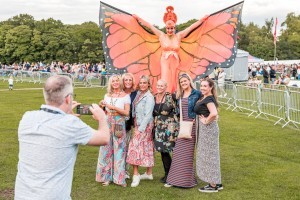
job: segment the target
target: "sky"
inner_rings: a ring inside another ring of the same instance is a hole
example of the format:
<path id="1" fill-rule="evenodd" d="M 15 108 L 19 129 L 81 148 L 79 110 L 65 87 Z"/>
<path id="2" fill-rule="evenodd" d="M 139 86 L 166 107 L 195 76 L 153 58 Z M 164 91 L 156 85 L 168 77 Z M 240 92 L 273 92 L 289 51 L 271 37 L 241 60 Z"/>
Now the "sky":
<path id="1" fill-rule="evenodd" d="M 99 12 L 100 0 L 0 0 L 0 21 L 6 20 L 16 15 L 23 14 L 28 14 L 32 16 L 37 20 L 52 18 L 56 20 L 60 20 L 65 24 L 80 24 L 88 21 L 99 22 Z M 241 1 L 242 0 L 158 0 L 102 0 L 104 2 L 129 13 L 136 14 L 145 20 L 162 28 L 164 24 L 162 18 L 166 7 L 170 5 L 174 7 L 178 20 L 178 24 L 186 22 L 191 19 L 199 19 L 206 15 L 216 12 Z M 242 16 L 242 22 L 246 24 L 253 22 L 261 27 L 265 24 L 265 20 L 277 17 L 280 25 L 285 19 L 287 14 L 294 11 L 296 15 L 300 14 L 300 0 L 245 0 Z"/>

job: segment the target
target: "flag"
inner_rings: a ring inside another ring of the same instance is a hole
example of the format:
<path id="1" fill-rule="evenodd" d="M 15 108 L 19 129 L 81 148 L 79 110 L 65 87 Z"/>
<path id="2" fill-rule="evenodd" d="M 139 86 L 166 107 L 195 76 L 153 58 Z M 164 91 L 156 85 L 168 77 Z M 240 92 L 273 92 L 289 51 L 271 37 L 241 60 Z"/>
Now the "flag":
<path id="1" fill-rule="evenodd" d="M 276 45 L 277 38 L 277 34 L 276 30 L 277 32 L 277 27 L 278 21 L 277 16 L 275 22 L 274 35 L 273 33 L 274 41 L 274 45 Z"/>

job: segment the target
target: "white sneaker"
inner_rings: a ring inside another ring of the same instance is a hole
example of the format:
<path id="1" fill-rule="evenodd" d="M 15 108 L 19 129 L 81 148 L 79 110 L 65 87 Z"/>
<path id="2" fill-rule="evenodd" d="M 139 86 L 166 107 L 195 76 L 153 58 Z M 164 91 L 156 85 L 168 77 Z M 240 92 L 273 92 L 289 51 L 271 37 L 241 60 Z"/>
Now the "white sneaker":
<path id="1" fill-rule="evenodd" d="M 140 181 L 140 175 L 133 175 L 133 179 L 132 177 L 133 180 L 131 184 L 131 187 L 137 187 L 139 185 Z"/>
<path id="2" fill-rule="evenodd" d="M 153 180 L 153 175 L 151 174 L 149 175 L 145 172 L 144 174 L 140 175 L 140 180 Z"/>
<path id="3" fill-rule="evenodd" d="M 165 186 L 163 187 L 165 187 L 169 188 L 173 186 L 173 185 L 167 183 L 163 185 Z"/>

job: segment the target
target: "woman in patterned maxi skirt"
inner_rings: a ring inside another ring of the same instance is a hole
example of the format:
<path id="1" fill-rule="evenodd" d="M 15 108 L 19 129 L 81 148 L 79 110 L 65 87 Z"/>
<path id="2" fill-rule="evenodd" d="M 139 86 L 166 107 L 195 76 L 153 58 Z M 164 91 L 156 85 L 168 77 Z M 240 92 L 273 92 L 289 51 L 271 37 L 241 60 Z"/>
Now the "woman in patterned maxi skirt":
<path id="1" fill-rule="evenodd" d="M 216 91 L 214 83 L 211 79 L 207 79 L 201 82 L 200 89 L 203 95 L 203 96 L 196 104 L 194 110 L 198 116 L 198 142 L 196 156 L 196 168 L 197 174 L 201 180 L 210 183 L 204 187 L 199 189 L 200 192 L 217 192 L 223 188 L 221 182 L 220 162 L 219 147 L 219 128 L 216 119 L 218 115 L 217 107 L 218 107 Z"/>

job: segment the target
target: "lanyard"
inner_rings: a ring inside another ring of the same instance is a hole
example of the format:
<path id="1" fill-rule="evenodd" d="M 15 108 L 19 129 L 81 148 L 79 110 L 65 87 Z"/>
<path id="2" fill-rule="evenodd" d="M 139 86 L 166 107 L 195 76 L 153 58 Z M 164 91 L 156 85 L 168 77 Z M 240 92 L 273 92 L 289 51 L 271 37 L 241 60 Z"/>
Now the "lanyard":
<path id="1" fill-rule="evenodd" d="M 46 112 L 48 112 L 54 114 L 62 114 L 62 113 L 51 109 L 45 108 L 40 108 L 40 110 L 42 110 Z"/>

